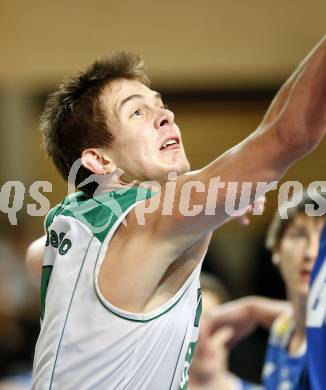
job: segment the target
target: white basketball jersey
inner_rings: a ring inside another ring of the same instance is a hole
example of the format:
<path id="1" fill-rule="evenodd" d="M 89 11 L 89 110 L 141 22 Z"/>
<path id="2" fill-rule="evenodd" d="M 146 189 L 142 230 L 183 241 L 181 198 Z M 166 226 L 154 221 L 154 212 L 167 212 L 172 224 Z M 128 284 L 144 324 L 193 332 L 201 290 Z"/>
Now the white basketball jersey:
<path id="1" fill-rule="evenodd" d="M 187 388 L 188 372 L 198 335 L 198 328 L 201 309 L 201 297 L 199 281 L 200 263 L 173 298 L 156 310 L 145 314 L 137 314 L 124 311 L 112 305 L 102 296 L 98 286 L 98 278 L 99 270 L 112 236 L 125 217 L 135 205 L 151 195 L 148 191 L 134 187 L 100 195 L 90 199 L 80 192 L 66 197 L 63 203 L 51 210 L 45 221 L 47 240 L 43 268 L 41 288 L 41 331 L 37 342 L 34 361 L 32 389 L 37 390 L 123 390 L 183 390 Z"/>

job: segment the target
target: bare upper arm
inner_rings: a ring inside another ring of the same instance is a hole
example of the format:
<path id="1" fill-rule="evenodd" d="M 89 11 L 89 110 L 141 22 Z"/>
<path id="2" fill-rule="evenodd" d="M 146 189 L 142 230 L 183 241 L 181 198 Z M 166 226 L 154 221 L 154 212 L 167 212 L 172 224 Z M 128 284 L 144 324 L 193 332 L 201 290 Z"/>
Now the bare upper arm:
<path id="1" fill-rule="evenodd" d="M 32 242 L 27 249 L 26 254 L 26 264 L 29 271 L 36 282 L 39 283 L 41 279 L 42 267 L 44 253 L 45 247 L 46 237 L 45 235 Z"/>

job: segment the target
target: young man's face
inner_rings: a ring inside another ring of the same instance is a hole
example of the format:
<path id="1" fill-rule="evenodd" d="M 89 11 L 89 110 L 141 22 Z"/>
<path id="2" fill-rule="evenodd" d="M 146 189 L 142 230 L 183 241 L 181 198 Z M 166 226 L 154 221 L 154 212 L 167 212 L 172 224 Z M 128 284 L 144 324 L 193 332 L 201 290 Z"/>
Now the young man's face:
<path id="1" fill-rule="evenodd" d="M 288 292 L 293 296 L 306 298 L 309 290 L 309 284 L 311 272 L 319 251 L 320 238 L 325 219 L 318 217 L 309 217 L 303 213 L 299 213 L 294 218 L 286 230 L 281 240 L 278 248 L 274 253 L 279 259 L 280 270 L 286 285 Z"/>
<path id="2" fill-rule="evenodd" d="M 165 108 L 159 94 L 150 89 L 140 82 L 135 80 L 120 79 L 112 81 L 102 95 L 102 104 L 107 114 L 109 127 L 115 138 L 110 148 L 110 152 L 115 164 L 125 172 L 124 178 L 129 181 L 136 179 L 140 181 L 149 180 L 155 180 L 160 181 L 166 179 L 169 172 L 186 173 L 190 168 L 189 163 L 186 157 L 181 138 L 180 130 L 174 121 L 174 114 L 169 110 Z"/>

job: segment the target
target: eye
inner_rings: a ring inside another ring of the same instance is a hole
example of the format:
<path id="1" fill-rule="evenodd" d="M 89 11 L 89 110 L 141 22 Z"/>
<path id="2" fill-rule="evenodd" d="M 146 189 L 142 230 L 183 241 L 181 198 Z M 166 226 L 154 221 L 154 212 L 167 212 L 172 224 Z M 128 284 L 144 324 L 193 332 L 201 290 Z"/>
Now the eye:
<path id="1" fill-rule="evenodd" d="M 133 111 L 131 115 L 131 117 L 137 117 L 142 116 L 143 113 L 141 109 L 137 109 Z"/>

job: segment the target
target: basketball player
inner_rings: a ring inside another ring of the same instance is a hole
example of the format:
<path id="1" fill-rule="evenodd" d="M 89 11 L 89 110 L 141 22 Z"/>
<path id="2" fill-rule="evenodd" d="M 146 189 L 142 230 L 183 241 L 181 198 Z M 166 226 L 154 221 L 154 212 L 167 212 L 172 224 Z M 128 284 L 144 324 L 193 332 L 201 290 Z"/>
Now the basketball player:
<path id="1" fill-rule="evenodd" d="M 306 195 L 298 206 L 291 210 L 288 222 L 280 222 L 277 214 L 268 237 L 268 243 L 273 252 L 273 262 L 278 265 L 286 286 L 287 296 L 293 307 L 293 315 L 284 315 L 276 320 L 272 328 L 263 375 L 265 387 L 269 389 L 286 387 L 296 389 L 306 388 L 301 382 L 306 363 L 306 333 L 305 329 L 307 310 L 306 310 L 310 279 L 314 264 L 318 255 L 321 235 L 325 220 L 325 216 L 309 216 L 305 214 L 306 205 L 313 203 Z"/>
<path id="2" fill-rule="evenodd" d="M 257 130 L 245 140 L 199 171 L 190 172 L 179 129 L 174 120 L 174 114 L 164 106 L 161 96 L 149 87 L 149 80 L 138 57 L 122 54 L 96 62 L 84 72 L 64 82 L 48 100 L 41 123 L 46 150 L 66 180 L 80 158 L 81 168 L 77 171 L 75 184 L 82 187 L 82 191 L 68 196 L 45 218 L 46 244 L 39 240 L 28 250 L 28 263 L 37 269 L 42 262 L 41 301 L 42 326 L 35 353 L 33 389 L 186 389 L 187 374 L 197 339 L 201 304 L 199 277 L 200 269 L 212 232 L 230 217 L 225 210 L 227 188 L 221 182 L 268 182 L 279 179 L 291 164 L 314 149 L 325 134 L 326 39 L 323 39 L 280 90 Z M 209 185 L 213 183 L 221 187 L 207 203 Z M 144 218 L 138 218 L 156 202 L 158 206 Z M 156 184 L 149 188 L 141 182 L 154 180 Z M 95 174 L 99 183 L 98 189 L 91 181 Z"/>
<path id="3" fill-rule="evenodd" d="M 307 388 L 315 390 L 322 390 L 326 388 L 326 374 L 324 364 L 326 360 L 326 275 L 326 225 L 325 223 L 321 240 L 319 254 L 312 273 L 311 282 L 311 287 L 308 300 L 307 317 L 307 338 L 308 342 L 307 359 L 307 363 L 308 367 L 307 372 L 308 385 Z"/>
<path id="4" fill-rule="evenodd" d="M 289 219 L 281 219 L 277 211 L 270 227 L 267 238 L 267 246 L 272 252 L 273 263 L 278 266 L 286 286 L 287 296 L 294 311 L 284 311 L 274 322 L 271 328 L 263 372 L 263 380 L 264 388 L 268 390 L 279 389 L 307 389 L 305 374 L 306 366 L 306 310 L 310 278 L 319 250 L 319 243 L 326 216 L 307 216 L 306 211 L 307 205 L 313 205 L 315 210 L 320 206 L 305 194 L 300 203 L 288 211 Z M 249 299 L 233 302 L 233 320 L 230 306 L 228 312 L 218 313 L 224 323 L 230 326 L 237 316 L 237 326 L 233 328 L 235 332 L 242 327 L 235 339 L 242 337 L 256 326 L 265 322 L 275 314 L 265 302 L 265 311 L 255 309 L 256 305 L 251 302 L 251 310 L 248 305 Z M 218 316 L 214 315 L 211 326 L 217 326 Z M 247 313 L 247 318 L 240 313 Z M 253 311 L 257 314 L 252 316 Z M 278 310 L 278 306 L 274 307 Z"/>

